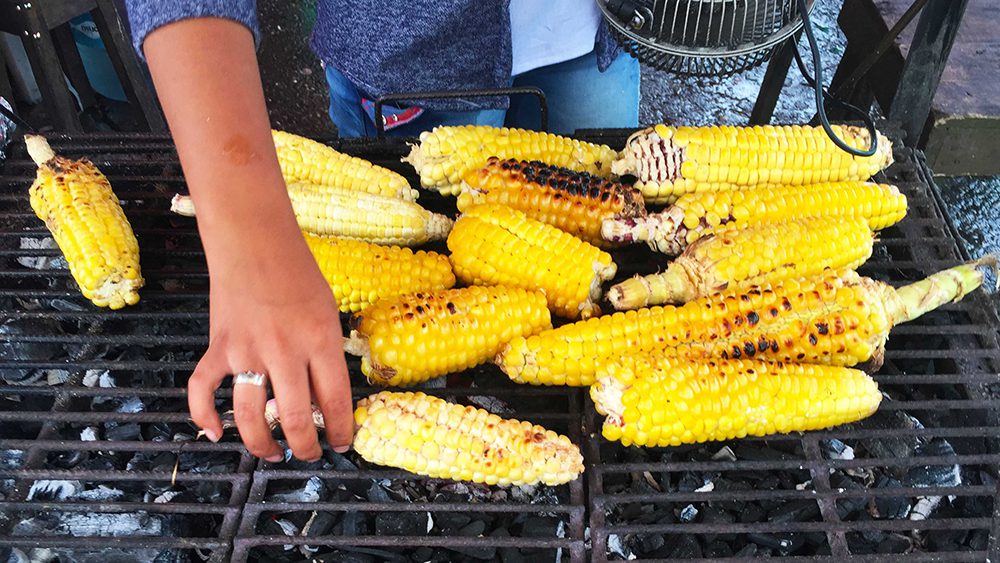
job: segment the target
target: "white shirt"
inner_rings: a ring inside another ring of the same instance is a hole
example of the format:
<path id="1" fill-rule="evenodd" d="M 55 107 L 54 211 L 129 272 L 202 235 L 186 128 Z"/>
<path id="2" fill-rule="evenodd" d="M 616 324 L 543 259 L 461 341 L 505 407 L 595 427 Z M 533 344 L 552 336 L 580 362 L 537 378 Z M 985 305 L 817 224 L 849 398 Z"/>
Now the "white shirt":
<path id="1" fill-rule="evenodd" d="M 512 72 L 513 76 L 541 67 L 566 61 L 585 55 L 594 49 L 595 39 L 602 15 L 594 0 L 510 0 L 509 8 L 511 24 L 512 56 Z"/>

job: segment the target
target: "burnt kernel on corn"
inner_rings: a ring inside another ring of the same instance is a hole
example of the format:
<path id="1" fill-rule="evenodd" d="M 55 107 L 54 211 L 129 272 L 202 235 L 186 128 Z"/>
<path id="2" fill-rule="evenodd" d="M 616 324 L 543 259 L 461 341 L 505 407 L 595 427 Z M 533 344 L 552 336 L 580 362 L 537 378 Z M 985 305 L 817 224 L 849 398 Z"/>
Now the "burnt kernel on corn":
<path id="1" fill-rule="evenodd" d="M 590 391 L 597 410 L 605 416 L 602 432 L 605 438 L 630 446 L 662 447 L 781 433 L 822 429 L 860 420 L 876 412 L 882 397 L 875 382 L 862 371 L 843 367 L 773 363 L 758 361 L 700 361 L 655 354 L 609 361 L 602 369 Z"/>
<path id="2" fill-rule="evenodd" d="M 632 188 L 582 172 L 535 162 L 524 161 L 515 169 L 509 164 L 514 161 L 491 157 L 482 168 L 473 169 L 465 175 L 461 193 L 456 201 L 460 213 L 476 205 L 488 203 L 505 205 L 525 213 L 528 217 L 554 226 L 594 245 L 609 246 L 600 235 L 602 220 L 612 218 L 638 217 L 645 215 L 644 204 L 640 194 Z"/>
<path id="3" fill-rule="evenodd" d="M 909 321 L 943 304 L 960 298 L 982 284 L 983 273 L 976 268 L 980 263 L 970 263 L 937 273 L 924 280 L 896 289 L 848 270 L 828 271 L 821 275 L 785 281 L 776 285 L 744 291 L 728 291 L 677 306 L 644 308 L 566 325 L 530 337 L 513 339 L 498 355 L 497 364 L 515 382 L 550 385 L 590 385 L 602 363 L 615 358 L 642 353 L 656 353 L 694 359 L 727 358 L 739 359 L 745 355 L 744 342 L 768 342 L 770 347 L 754 357 L 769 360 L 797 359 L 809 363 L 851 366 L 879 356 L 890 329 L 898 323 Z M 757 324 L 734 327 L 728 323 L 733 314 L 744 315 L 758 311 L 769 311 Z M 818 336 L 810 331 L 815 324 L 844 327 L 842 333 Z M 785 298 L 792 305 L 793 313 L 778 308 Z M 817 297 L 814 289 L 822 286 L 827 294 Z"/>
<path id="4" fill-rule="evenodd" d="M 493 485 L 530 485 L 541 483 L 552 486 L 567 483 L 577 478 L 584 470 L 582 453 L 567 437 L 528 422 L 501 418 L 482 409 L 460 405 L 420 393 L 382 391 L 359 401 L 354 416 L 357 429 L 353 443 L 354 448 L 362 458 L 372 463 L 398 468 L 428 477 L 468 481 Z"/>
<path id="5" fill-rule="evenodd" d="M 421 184 L 424 188 L 437 190 L 446 195 L 458 195 L 463 179 L 469 172 L 485 165 L 490 157 L 543 161 L 548 164 L 605 177 L 610 175 L 611 162 L 617 157 L 618 152 L 605 145 L 598 145 L 552 134 L 526 130 L 478 125 L 440 126 L 422 133 L 409 154 L 403 161 L 411 164 L 420 176 Z M 525 168 L 528 163 L 511 164 L 510 170 Z M 537 171 L 529 169 L 527 175 L 536 178 Z"/>
<path id="6" fill-rule="evenodd" d="M 82 294 L 96 306 L 117 309 L 139 302 L 138 290 L 145 284 L 140 270 L 138 242 L 116 195 L 106 176 L 89 160 L 73 160 L 56 155 L 45 138 L 38 135 L 26 135 L 25 140 L 29 154 L 38 167 L 35 179 L 29 190 L 29 201 L 34 212 L 45 224 L 66 260 L 71 274 Z"/>
<path id="7" fill-rule="evenodd" d="M 702 192 L 685 195 L 664 211 L 628 221 L 615 219 L 605 220 L 602 226 L 602 236 L 611 242 L 633 242 L 644 241 L 655 250 L 672 255 L 680 254 L 686 247 L 703 237 L 725 230 L 769 223 L 780 223 L 812 217 L 860 218 L 865 220 L 870 230 L 879 230 L 895 224 L 905 216 L 907 209 L 906 197 L 894 186 L 856 181 L 799 186 L 787 186 L 764 190 L 747 190 L 719 192 Z M 760 253 L 760 248 L 755 248 L 750 257 Z"/>
<path id="8" fill-rule="evenodd" d="M 381 298 L 387 298 L 423 290 L 439 290 L 451 288 L 456 280 L 447 256 L 433 252 L 416 251 L 406 248 L 381 246 L 365 242 L 313 235 L 305 233 L 305 240 L 321 272 L 330 286 L 340 310 L 344 312 L 358 312 Z"/>
<path id="9" fill-rule="evenodd" d="M 573 319 L 590 316 L 599 311 L 596 303 L 601 297 L 601 283 L 615 276 L 616 266 L 608 253 L 552 226 L 533 219 L 516 209 L 496 204 L 483 204 L 466 210 L 456 223 L 447 241 L 456 275 L 468 285 L 503 285 L 541 290 L 545 293 L 550 309 L 558 315 Z"/>
<path id="10" fill-rule="evenodd" d="M 544 294 L 538 291 L 500 286 L 485 287 L 476 286 L 382 299 L 359 314 L 356 327 L 344 349 L 362 356 L 362 370 L 371 383 L 378 385 L 405 386 L 412 385 L 443 375 L 470 368 L 493 359 L 503 343 L 519 336 L 527 336 L 552 327 Z M 404 310 L 412 311 L 401 315 Z"/>
<path id="11" fill-rule="evenodd" d="M 399 174 L 373 164 L 363 159 L 343 154 L 324 144 L 286 132 L 272 130 L 272 136 L 282 174 L 288 184 L 304 182 L 322 186 L 330 186 L 360 192 L 376 194 L 414 202 L 418 195 L 417 190 L 411 189 L 407 180 Z"/>
<path id="12" fill-rule="evenodd" d="M 692 127 L 676 127 L 658 125 L 635 133 L 629 139 L 619 159 L 612 164 L 612 172 L 618 175 L 633 175 L 637 177 L 636 186 L 649 203 L 670 203 L 688 193 L 715 192 L 745 189 L 750 186 L 771 187 L 782 185 L 800 185 L 851 180 L 866 180 L 892 163 L 892 146 L 888 139 L 879 132 L 877 153 L 869 157 L 857 157 L 841 150 L 830 140 L 821 127 L 779 126 L 736 127 L 732 126 Z M 834 130 L 851 146 L 861 149 L 867 148 L 871 141 L 870 133 L 864 127 L 835 125 Z"/>

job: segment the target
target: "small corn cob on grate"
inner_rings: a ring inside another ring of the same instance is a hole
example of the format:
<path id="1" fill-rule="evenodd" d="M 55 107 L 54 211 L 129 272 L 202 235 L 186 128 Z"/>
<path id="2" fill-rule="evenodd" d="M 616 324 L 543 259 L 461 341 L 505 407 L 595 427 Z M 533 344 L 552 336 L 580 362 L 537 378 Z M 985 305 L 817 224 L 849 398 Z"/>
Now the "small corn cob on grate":
<path id="1" fill-rule="evenodd" d="M 630 174 L 637 177 L 636 187 L 649 203 L 668 203 L 686 193 L 698 191 L 717 191 L 759 185 L 801 185 L 852 180 L 866 180 L 892 163 L 892 145 L 884 135 L 878 133 L 878 146 L 876 154 L 870 157 L 856 157 L 838 148 L 828 137 L 822 127 L 799 126 L 765 126 L 747 127 L 725 126 L 699 127 L 674 127 L 658 125 L 635 133 L 630 137 L 620 159 L 612 163 L 612 172 L 618 175 Z M 865 127 L 834 125 L 833 129 L 847 144 L 855 148 L 864 149 L 870 145 L 870 134 Z"/>
<path id="2" fill-rule="evenodd" d="M 532 218 L 554 226 L 596 246 L 610 246 L 601 236 L 601 227 L 603 219 L 645 216 L 645 207 L 640 194 L 630 187 L 589 174 L 549 165 L 536 161 L 502 160 L 492 156 L 483 168 L 471 170 L 465 177 L 457 203 L 459 211 L 464 211 L 475 205 L 489 203 L 505 205 L 523 212 Z"/>
<path id="3" fill-rule="evenodd" d="M 755 225 L 742 229 L 735 228 L 721 229 L 696 241 L 671 263 L 663 273 L 634 277 L 608 289 L 608 299 L 617 310 L 627 310 L 667 303 L 681 303 L 729 289 L 746 288 L 753 285 L 772 284 L 788 279 L 819 274 L 826 268 L 856 269 L 870 257 L 873 249 L 874 237 L 865 220 L 860 218 L 813 217 L 780 223 Z"/>
<path id="4" fill-rule="evenodd" d="M 586 318 L 600 312 L 596 302 L 601 296 L 601 283 L 612 278 L 617 270 L 609 254 L 554 227 L 528 217 L 521 212 L 502 205 L 485 204 L 468 209 L 458 220 L 447 242 L 456 276 L 469 285 L 502 285 L 543 290 L 552 311 L 566 318 Z"/>
<path id="5" fill-rule="evenodd" d="M 824 429 L 860 420 L 874 414 L 883 398 L 876 383 L 863 371 L 842 367 L 749 361 L 695 361 L 666 356 L 649 356 L 608 362 L 590 391 L 596 410 L 606 416 L 602 430 L 604 438 L 630 446 L 661 447 L 784 433 Z"/>
<path id="6" fill-rule="evenodd" d="M 309 234 L 305 232 L 305 240 L 330 287 L 341 311 L 346 312 L 357 312 L 383 298 L 395 297 L 403 294 L 424 291 L 433 291 L 451 288 L 456 281 L 447 256 L 433 252 L 413 251 L 407 248 L 389 247 L 363 242 Z"/>
<path id="7" fill-rule="evenodd" d="M 353 191 L 347 189 L 301 183 L 288 184 L 287 189 L 298 224 L 303 231 L 319 235 L 327 235 L 385 245 L 415 246 L 445 238 L 453 225 L 453 221 L 444 215 L 430 212 L 416 203 L 379 195 Z M 171 208 L 176 213 L 189 216 L 196 215 L 193 201 L 187 196 L 178 195 L 173 198 Z"/>
<path id="8" fill-rule="evenodd" d="M 883 347 L 892 326 L 912 320 L 950 301 L 957 301 L 983 283 L 983 274 L 976 267 L 985 264 L 996 266 L 996 258 L 991 256 L 979 261 L 939 272 L 923 280 L 898 289 L 849 271 L 829 271 L 817 276 L 786 281 L 778 285 L 728 291 L 689 302 L 684 305 L 640 309 L 570 324 L 526 338 L 514 338 L 499 354 L 496 362 L 513 381 L 532 384 L 581 386 L 592 384 L 599 366 L 606 360 L 638 353 L 659 353 L 691 358 L 753 359 L 846 366 L 871 361 L 873 368 L 881 363 Z"/>
<path id="9" fill-rule="evenodd" d="M 617 156 L 617 152 L 607 146 L 594 144 L 552 134 L 526 130 L 485 126 L 468 125 L 464 126 L 441 126 L 420 135 L 419 144 L 414 145 L 410 154 L 402 160 L 413 165 L 421 178 L 421 183 L 424 188 L 437 190 L 445 195 L 457 195 L 461 190 L 462 179 L 470 171 L 484 166 L 489 158 L 494 156 L 504 159 L 511 158 L 542 161 L 552 165 L 603 176 L 609 176 L 611 163 Z"/>
<path id="10" fill-rule="evenodd" d="M 804 186 L 791 186 L 770 190 L 751 190 L 720 192 L 702 192 L 684 195 L 665 211 L 642 218 L 611 219 L 603 221 L 602 236 L 611 242 L 633 242 L 644 241 L 654 250 L 671 255 L 678 254 L 691 243 L 720 227 L 744 227 L 756 224 L 773 223 L 814 216 L 837 217 L 860 217 L 866 219 L 871 230 L 880 230 L 896 223 L 906 215 L 907 199 L 895 186 L 861 182 L 842 182 Z"/>
<path id="11" fill-rule="evenodd" d="M 343 154 L 324 144 L 286 132 L 273 130 L 272 135 L 282 173 L 287 183 L 305 182 L 323 186 L 329 186 L 401 199 L 414 202 L 418 196 L 418 191 L 410 187 L 408 181 L 399 174 L 371 163 L 363 159 Z"/>
<path id="12" fill-rule="evenodd" d="M 364 459 L 372 463 L 399 468 L 424 476 L 502 485 L 530 485 L 539 483 L 554 486 L 575 480 L 584 470 L 582 453 L 567 437 L 528 422 L 504 419 L 485 410 L 456 404 L 421 393 L 383 391 L 358 402 L 355 414 L 356 432 L 353 447 Z"/>
<path id="13" fill-rule="evenodd" d="M 362 356 L 361 369 L 372 384 L 391 386 L 405 386 L 417 384 L 439 376 L 464 370 L 489 361 L 494 358 L 503 344 L 518 336 L 529 336 L 552 326 L 544 295 L 540 292 L 502 286 L 474 287 L 410 294 L 391 299 L 383 299 L 361 313 L 345 349 L 352 354 Z"/>
<path id="14" fill-rule="evenodd" d="M 138 290 L 145 284 L 140 271 L 138 242 L 109 181 L 95 165 L 86 159 L 73 160 L 56 155 L 45 138 L 38 135 L 25 135 L 27 151 L 38 167 L 35 180 L 29 190 L 30 203 L 37 216 L 44 222 L 67 261 L 70 272 L 84 296 L 97 306 L 118 309 L 139 302 Z"/>

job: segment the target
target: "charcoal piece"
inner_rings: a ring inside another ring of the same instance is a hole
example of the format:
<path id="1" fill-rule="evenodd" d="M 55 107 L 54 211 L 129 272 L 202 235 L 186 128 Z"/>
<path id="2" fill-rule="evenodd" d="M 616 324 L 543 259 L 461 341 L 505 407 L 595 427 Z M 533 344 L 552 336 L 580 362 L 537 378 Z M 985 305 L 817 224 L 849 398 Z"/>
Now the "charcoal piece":
<path id="1" fill-rule="evenodd" d="M 345 536 L 350 536 L 363 535 L 367 533 L 368 528 L 363 514 L 356 511 L 347 511 L 344 512 L 339 525 L 340 527 L 339 534 Z"/>
<path id="2" fill-rule="evenodd" d="M 367 491 L 366 498 L 373 503 L 391 503 L 392 501 L 387 490 L 377 482 L 373 481 Z"/>
<path id="3" fill-rule="evenodd" d="M 763 522 L 767 515 L 766 511 L 757 503 L 747 503 L 744 509 L 738 513 L 738 521 L 741 523 L 754 523 Z"/>
<path id="4" fill-rule="evenodd" d="M 801 522 L 813 521 L 820 516 L 820 512 L 818 504 L 814 500 L 806 499 L 802 499 L 783 503 L 773 510 L 769 511 L 768 516 L 768 521 L 776 523 Z"/>
<path id="5" fill-rule="evenodd" d="M 986 551 L 989 547 L 989 530 L 974 530 L 968 538 L 968 546 L 975 551 Z"/>
<path id="6" fill-rule="evenodd" d="M 622 522 L 629 522 L 641 518 L 644 514 L 644 505 L 641 503 L 636 502 L 632 503 L 628 503 L 621 506 L 619 517 Z"/>
<path id="7" fill-rule="evenodd" d="M 530 516 L 524 520 L 522 531 L 522 537 L 551 539 L 553 538 L 562 537 L 563 524 L 561 519 L 555 517 L 543 516 Z"/>
<path id="8" fill-rule="evenodd" d="M 88 458 L 89 452 L 78 450 L 71 450 L 69 451 L 50 452 L 46 459 L 46 465 L 51 468 L 60 469 L 71 469 L 83 462 Z"/>
<path id="9" fill-rule="evenodd" d="M 666 540 L 663 534 L 651 533 L 653 534 L 638 534 L 639 539 L 638 546 L 641 554 L 648 554 L 654 552 L 664 546 Z"/>
<path id="10" fill-rule="evenodd" d="M 20 341 L 17 336 L 42 334 L 49 335 L 60 335 L 64 333 L 58 323 L 50 319 L 41 319 L 24 318 L 20 319 L 10 319 L 0 324 L 0 356 L 6 360 L 43 362 L 52 360 L 61 356 L 63 352 L 58 344 L 50 342 Z M 10 385 L 22 385 L 38 381 L 44 374 L 45 370 L 27 369 L 0 368 L 0 378 Z"/>
<path id="11" fill-rule="evenodd" d="M 850 552 L 855 555 L 864 555 L 873 554 L 876 552 L 877 546 L 884 538 L 884 536 L 879 538 L 879 542 L 872 542 L 865 538 L 863 534 L 859 533 L 847 534 L 847 542 Z"/>
<path id="12" fill-rule="evenodd" d="M 735 553 L 734 552 L 734 557 L 740 558 L 741 557 L 753 557 L 757 555 L 759 550 L 757 543 L 748 543 L 742 547 Z"/>
<path id="13" fill-rule="evenodd" d="M 720 540 L 716 540 L 709 543 L 704 550 L 704 557 L 712 559 L 717 559 L 731 557 L 734 555 L 733 551 L 728 542 Z"/>
<path id="14" fill-rule="evenodd" d="M 875 547 L 883 541 L 884 541 L 889 534 L 889 532 L 868 527 L 860 528 L 859 534 L 861 538 L 871 549 L 868 553 L 874 552 Z M 873 519 L 866 513 L 859 513 L 857 521 L 861 522 L 866 521 L 870 521 Z"/>
<path id="15" fill-rule="evenodd" d="M 139 424 L 132 423 L 119 424 L 118 423 L 106 423 L 105 438 L 110 441 L 138 441 L 141 437 L 141 428 Z"/>
<path id="16" fill-rule="evenodd" d="M 940 552 L 957 550 L 964 544 L 969 533 L 968 530 L 960 529 L 933 529 L 926 532 L 925 542 L 930 551 Z"/>
<path id="17" fill-rule="evenodd" d="M 429 514 L 426 512 L 382 512 L 376 515 L 375 522 L 376 535 L 393 536 L 403 536 L 426 535 L 429 521 Z"/>
<path id="18" fill-rule="evenodd" d="M 875 552 L 883 554 L 899 554 L 909 552 L 913 545 L 911 540 L 905 536 L 895 533 L 890 533 L 877 547 Z"/>
<path id="19" fill-rule="evenodd" d="M 321 479 L 314 476 L 299 486 L 291 489 L 285 489 L 268 495 L 267 500 L 271 502 L 304 503 L 313 503 L 322 501 L 327 498 L 327 493 L 326 488 Z"/>
<path id="20" fill-rule="evenodd" d="M 448 533 L 453 533 L 469 524 L 472 520 L 472 516 L 466 513 L 454 512 L 442 512 L 434 514 L 435 525 L 443 532 Z"/>
<path id="21" fill-rule="evenodd" d="M 911 505 L 909 499 L 904 497 L 899 497 L 892 496 L 888 497 L 877 497 L 874 501 L 874 506 L 877 514 L 873 515 L 881 519 L 899 519 L 906 518 L 910 510 Z M 901 482 L 885 475 L 879 477 L 875 488 L 882 489 L 893 488 L 897 488 L 902 486 Z"/>
<path id="22" fill-rule="evenodd" d="M 869 500 L 858 497 L 847 497 L 838 500 L 836 504 L 839 517 L 842 520 L 849 520 L 855 514 L 865 509 Z M 843 474 L 838 472 L 830 475 L 830 484 L 832 489 L 848 491 L 855 490 L 864 490 L 863 486 L 852 479 Z"/>
<path id="23" fill-rule="evenodd" d="M 692 535 L 683 534 L 678 536 L 672 551 L 670 557 L 676 559 L 688 559 L 703 558 L 703 553 L 697 538 Z"/>
<path id="24" fill-rule="evenodd" d="M 384 558 L 379 559 L 372 555 L 367 553 L 356 551 L 354 549 L 348 550 L 344 548 L 339 548 L 337 550 L 317 555 L 310 556 L 306 561 L 310 563 L 374 563 L 377 561 L 399 561 L 399 558 L 393 559 Z M 389 553 L 392 557 L 396 554 Z"/>
<path id="25" fill-rule="evenodd" d="M 709 524 L 718 525 L 724 529 L 736 521 L 736 515 L 732 512 L 723 509 L 715 503 L 709 503 L 702 508 L 700 522 L 703 524 Z M 705 533 L 704 538 L 705 542 L 711 542 L 715 540 L 720 540 L 726 542 L 732 541 L 736 538 L 734 534 L 727 534 Z"/>
<path id="26" fill-rule="evenodd" d="M 104 485 L 100 485 L 95 488 L 81 491 L 72 496 L 73 500 L 79 501 L 98 502 L 111 502 L 121 500 L 125 495 L 123 490 L 116 488 L 111 488 Z"/>
<path id="27" fill-rule="evenodd" d="M 783 554 L 787 554 L 792 553 L 804 544 L 804 539 L 801 534 L 791 533 L 777 533 L 773 534 L 759 533 L 751 533 L 747 535 L 748 540 L 762 547 L 771 549 Z"/>
<path id="28" fill-rule="evenodd" d="M 683 472 L 677 486 L 677 490 L 681 492 L 692 492 L 704 486 L 705 480 L 700 473 L 692 472 Z M 665 483 L 670 481 L 663 480 L 664 484 Z"/>
<path id="29" fill-rule="evenodd" d="M 418 546 L 410 555 L 409 560 L 415 562 L 424 562 L 431 561 L 435 554 L 435 549 L 427 546 Z"/>
<path id="30" fill-rule="evenodd" d="M 231 473 L 237 471 L 239 456 L 235 452 L 225 451 L 200 452 L 188 451 L 180 451 L 179 456 L 179 469 L 183 471 L 199 473 Z M 170 460 L 172 471 L 173 460 Z"/>
<path id="31" fill-rule="evenodd" d="M 76 495 L 83 490 L 83 485 L 80 481 L 74 480 L 37 480 L 32 483 L 27 496 L 25 500 L 42 502 L 47 501 L 63 501 Z"/>
<path id="32" fill-rule="evenodd" d="M 781 488 L 781 479 L 777 474 L 769 473 L 761 478 L 753 488 L 759 490 L 775 490 Z"/>
<path id="33" fill-rule="evenodd" d="M 700 511 L 690 503 L 680 510 L 678 517 L 681 522 L 687 522 L 685 523 L 693 522 L 697 517 Z"/>
<path id="34" fill-rule="evenodd" d="M 737 481 L 721 477 L 717 477 L 713 479 L 716 492 L 733 491 L 747 491 L 755 488 L 749 484 L 743 481 Z M 748 506 L 745 501 L 734 500 L 718 501 L 718 506 L 727 510 L 738 512 L 743 511 L 745 506 Z"/>
<path id="35" fill-rule="evenodd" d="M 501 547 L 497 549 L 498 560 L 504 563 L 527 563 L 528 559 L 522 555 L 517 548 L 507 547 Z M 494 538 L 509 538 L 511 533 L 505 528 L 500 527 L 494 529 L 490 532 L 489 537 Z"/>
<path id="36" fill-rule="evenodd" d="M 454 545 L 448 548 L 456 552 L 478 560 L 491 560 L 495 558 L 496 554 L 496 546 Z M 485 523 L 480 520 L 472 522 L 458 531 L 458 535 L 462 538 L 476 538 L 481 537 L 486 528 Z M 456 542 L 465 541 L 464 539 L 456 538 Z"/>
<path id="37" fill-rule="evenodd" d="M 960 468 L 957 464 L 947 465 L 919 466 L 910 468 L 903 482 L 906 486 L 927 487 L 953 487 L 962 484 Z M 950 443 L 940 438 L 936 438 L 926 443 L 919 445 L 914 452 L 914 457 L 954 457 L 956 453 Z"/>
<path id="38" fill-rule="evenodd" d="M 314 511 L 301 529 L 301 535 L 308 537 L 317 537 L 327 535 L 336 523 L 338 516 L 332 513 L 324 511 Z"/>
<path id="39" fill-rule="evenodd" d="M 823 440 L 820 441 L 820 448 L 825 459 L 850 460 L 855 458 L 854 449 L 840 440 L 835 439 Z"/>

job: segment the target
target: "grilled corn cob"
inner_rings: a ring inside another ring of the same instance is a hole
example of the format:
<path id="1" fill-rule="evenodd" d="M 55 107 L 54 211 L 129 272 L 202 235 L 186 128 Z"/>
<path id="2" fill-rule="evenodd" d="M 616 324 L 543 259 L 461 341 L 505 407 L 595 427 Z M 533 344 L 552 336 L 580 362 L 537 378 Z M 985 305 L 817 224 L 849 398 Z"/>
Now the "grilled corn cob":
<path id="1" fill-rule="evenodd" d="M 566 437 L 529 422 L 505 419 L 481 409 L 455 404 L 421 393 L 382 391 L 358 402 L 355 414 L 356 430 L 353 447 L 366 461 L 402 469 L 425 476 L 500 485 L 563 484 L 576 479 L 584 470 L 580 449 Z"/>
<path id="2" fill-rule="evenodd" d="M 813 216 L 844 217 L 863 217 L 872 230 L 879 230 L 895 224 L 905 216 L 907 208 L 906 198 L 895 186 L 858 182 L 843 182 L 805 186 L 792 186 L 762 191 L 753 190 L 720 192 L 702 192 L 685 195 L 678 199 L 674 205 L 662 212 L 642 218 L 610 219 L 603 222 L 602 237 L 613 242 L 628 242 L 645 241 L 652 249 L 672 255 L 679 254 L 690 243 L 720 227 L 743 227 L 755 224 L 778 222 Z"/>
<path id="3" fill-rule="evenodd" d="M 720 229 L 690 245 L 663 273 L 635 277 L 609 288 L 608 299 L 617 310 L 626 310 L 666 303 L 682 303 L 720 291 L 782 281 L 786 279 L 818 274 L 827 268 L 857 268 L 871 256 L 874 238 L 865 220 L 857 217 L 840 218 L 815 217 L 782 223 L 755 225 L 742 229 L 735 228 Z"/>
<path id="4" fill-rule="evenodd" d="M 724 126 L 702 127 L 673 127 L 658 125 L 632 134 L 620 158 L 612 164 L 612 172 L 619 175 L 630 174 L 638 177 L 635 187 L 641 191 L 647 202 L 668 203 L 686 193 L 697 191 L 716 191 L 758 185 L 800 185 L 851 180 L 866 180 L 892 163 L 892 145 L 884 135 L 879 134 L 877 153 L 870 157 L 856 157 L 838 148 L 829 138 L 821 127 L 797 126 L 768 126 L 746 127 Z M 863 127 L 835 125 L 833 129 L 848 145 L 860 149 L 868 148 L 871 139 L 868 130 Z"/>
<path id="5" fill-rule="evenodd" d="M 383 299 L 362 313 L 345 347 L 348 352 L 362 356 L 361 369 L 372 384 L 392 386 L 413 385 L 443 375 L 467 369 L 488 361 L 495 357 L 501 345 L 518 336 L 527 336 L 552 327 L 545 297 L 541 292 L 501 286 L 485 287 L 474 286 L 466 288 L 404 295 L 393 299 Z"/>
<path id="6" fill-rule="evenodd" d="M 305 233 L 305 239 L 320 269 L 331 288 L 341 311 L 359 311 L 382 298 L 395 297 L 406 293 L 441 290 L 451 288 L 456 281 L 447 256 L 433 252 L 413 251 L 407 248 L 378 246 L 370 243 L 314 235 Z"/>
<path id="7" fill-rule="evenodd" d="M 629 445 L 660 447 L 827 428 L 863 419 L 877 411 L 882 397 L 876 383 L 862 371 L 843 367 L 748 361 L 694 361 L 665 356 L 619 359 L 606 365 L 589 391 L 598 412 L 606 416 L 602 431 L 605 438 Z"/>
<path id="8" fill-rule="evenodd" d="M 574 323 L 525 338 L 514 338 L 498 355 L 497 364 L 515 382 L 552 385 L 591 385 L 600 363 L 629 354 L 654 352 L 692 358 L 757 359 L 791 362 L 851 366 L 871 360 L 873 367 L 880 364 L 884 344 L 893 325 L 912 320 L 947 302 L 958 300 L 981 284 L 984 276 L 976 267 L 983 264 L 996 265 L 996 258 L 991 256 L 980 261 L 955 267 L 898 289 L 849 271 L 828 271 L 818 276 L 786 281 L 779 285 L 732 290 L 692 301 L 681 307 L 652 307 Z"/>
<path id="9" fill-rule="evenodd" d="M 362 159 L 343 154 L 326 145 L 309 139 L 285 132 L 273 130 L 272 135 L 282 173 L 287 183 L 306 182 L 323 186 L 330 186 L 402 199 L 408 201 L 416 201 L 419 192 L 411 188 L 403 176 Z"/>
<path id="10" fill-rule="evenodd" d="M 67 261 L 70 272 L 85 297 L 98 306 L 116 309 L 139 302 L 138 290 L 145 284 L 140 270 L 138 241 L 108 180 L 96 166 L 86 159 L 74 160 L 57 156 L 43 136 L 25 135 L 27 151 L 38 167 L 35 180 L 29 190 L 30 203 L 37 216 L 44 222 Z"/>
<path id="11" fill-rule="evenodd" d="M 301 183 L 288 184 L 288 192 L 298 224 L 303 231 L 319 235 L 326 235 L 387 245 L 414 246 L 445 238 L 453 225 L 453 221 L 444 215 L 433 213 L 421 207 L 416 203 L 379 195 L 353 191 L 342 188 L 323 187 Z M 193 201 L 187 196 L 176 195 L 172 201 L 172 210 L 178 214 L 193 216 L 195 212 Z"/>
<path id="12" fill-rule="evenodd" d="M 502 160 L 492 156 L 483 168 L 471 170 L 465 177 L 457 203 L 460 212 L 479 204 L 490 203 L 505 205 L 523 212 L 532 218 L 554 226 L 596 246 L 608 246 L 601 236 L 602 219 L 645 216 L 645 209 L 641 196 L 632 188 L 585 173 L 549 165 L 536 161 Z"/>
<path id="13" fill-rule="evenodd" d="M 501 205 L 485 204 L 468 209 L 457 222 L 447 241 L 456 275 L 469 285 L 505 285 L 530 289 L 540 289 L 545 293 L 549 308 L 555 313 L 568 318 L 588 317 L 600 311 L 595 302 L 601 297 L 601 283 L 613 277 L 617 269 L 610 255 L 595 247 L 549 225 L 529 218 L 522 212 Z"/>
<path id="14" fill-rule="evenodd" d="M 610 172 L 611 163 L 617 156 L 617 152 L 607 146 L 593 144 L 551 134 L 520 129 L 500 128 L 485 126 L 468 125 L 464 126 L 441 126 L 420 134 L 419 144 L 413 146 L 409 155 L 402 160 L 411 164 L 419 174 L 424 188 L 437 190 L 445 195 L 456 195 L 460 192 L 462 179 L 471 170 L 477 169 L 485 165 L 489 157 L 512 158 L 543 161 L 549 164 L 606 177 Z"/>

